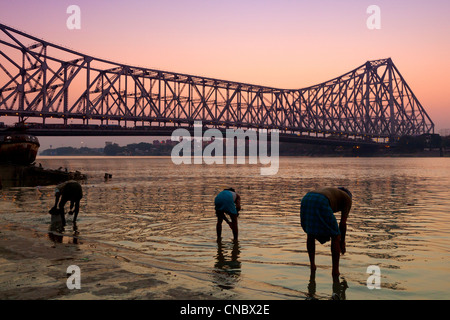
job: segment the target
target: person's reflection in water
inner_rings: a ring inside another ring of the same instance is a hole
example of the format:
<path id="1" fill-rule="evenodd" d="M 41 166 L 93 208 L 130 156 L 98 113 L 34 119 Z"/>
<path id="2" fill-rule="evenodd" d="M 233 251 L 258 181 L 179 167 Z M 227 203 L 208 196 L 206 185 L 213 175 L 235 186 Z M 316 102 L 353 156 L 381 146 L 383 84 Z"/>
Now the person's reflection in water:
<path id="1" fill-rule="evenodd" d="M 49 228 L 48 236 L 51 241 L 55 243 L 62 243 L 63 239 L 64 226 L 63 225 L 60 215 L 51 215 L 51 220 Z"/>
<path id="2" fill-rule="evenodd" d="M 48 236 L 51 241 L 55 243 L 63 243 L 65 228 L 62 223 L 62 221 L 60 215 L 51 215 L 51 220 L 49 228 Z M 78 227 L 76 223 L 77 222 L 73 222 L 73 226 L 72 228 L 73 234 L 71 238 L 69 235 L 69 239 L 68 243 L 77 244 L 79 244 L 79 239 L 78 235 L 79 235 Z"/>
<path id="3" fill-rule="evenodd" d="M 339 277 L 332 277 L 333 281 L 332 290 L 332 295 L 331 299 L 334 300 L 346 300 L 346 297 L 345 292 L 348 287 L 347 283 L 345 279 L 339 280 Z M 318 300 L 316 297 L 316 287 L 315 272 L 311 272 L 310 277 L 310 279 L 307 287 L 308 291 L 306 300 Z"/>
<path id="4" fill-rule="evenodd" d="M 214 266 L 214 273 L 216 280 L 218 286 L 223 289 L 233 289 L 235 285 L 239 280 L 241 272 L 241 262 L 239 261 L 240 251 L 239 240 L 234 240 L 231 252 L 231 256 L 229 257 L 226 256 L 226 249 L 220 239 L 217 243 L 217 251 L 216 262 Z"/>
<path id="5" fill-rule="evenodd" d="M 311 272 L 310 277 L 310 278 L 307 289 L 308 289 L 307 300 L 318 300 L 315 298 L 316 290 L 316 285 L 315 276 L 315 272 Z"/>
<path id="6" fill-rule="evenodd" d="M 332 297 L 333 300 L 346 300 L 346 297 L 345 292 L 348 287 L 347 283 L 345 279 L 342 279 L 342 281 L 339 280 L 339 278 L 333 278 Z"/>

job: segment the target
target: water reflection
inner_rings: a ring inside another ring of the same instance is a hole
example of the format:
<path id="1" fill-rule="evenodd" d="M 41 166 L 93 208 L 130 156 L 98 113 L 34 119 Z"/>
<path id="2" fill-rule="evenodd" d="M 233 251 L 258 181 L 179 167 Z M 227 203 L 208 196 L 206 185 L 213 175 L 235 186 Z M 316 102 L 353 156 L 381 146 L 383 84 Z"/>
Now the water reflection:
<path id="1" fill-rule="evenodd" d="M 61 215 L 51 215 L 51 217 L 47 235 L 48 235 L 49 240 L 56 244 L 57 243 L 61 243 L 65 242 L 69 244 L 79 244 L 79 233 L 77 223 L 73 221 L 72 228 L 72 235 L 66 233 L 66 228 L 62 225 Z"/>
<path id="2" fill-rule="evenodd" d="M 332 294 L 332 299 L 335 300 L 346 300 L 346 291 L 348 287 L 347 281 L 344 279 L 343 278 L 341 282 L 338 277 L 337 279 L 333 279 Z"/>
<path id="3" fill-rule="evenodd" d="M 346 291 L 348 287 L 347 281 L 344 278 L 340 279 L 340 277 L 332 277 L 332 291 L 331 300 L 346 300 Z M 316 295 L 316 287 L 317 289 L 316 280 L 316 273 L 311 271 L 310 277 L 307 288 L 307 300 L 317 300 Z"/>
<path id="4" fill-rule="evenodd" d="M 307 300 L 313 300 L 317 298 L 315 298 L 316 292 L 316 287 L 317 289 L 315 277 L 316 278 L 315 272 L 311 272 L 310 277 L 307 288 L 307 292 L 308 292 L 307 296 Z"/>
<path id="5" fill-rule="evenodd" d="M 419 297 L 429 297 L 431 291 L 437 298 L 448 297 L 449 284 L 438 280 L 448 277 L 450 219 L 447 213 L 450 202 L 448 193 L 450 162 L 446 159 L 396 159 L 282 158 L 279 173 L 274 176 L 260 176 L 258 167 L 209 165 L 175 166 L 170 159 L 69 159 L 63 164 L 61 159 L 46 160 L 43 167 L 58 167 L 63 165 L 88 174 L 90 178 L 83 187 L 85 191 L 79 223 L 85 239 L 115 243 L 151 254 L 162 259 L 167 258 L 191 265 L 198 265 L 213 270 L 214 282 L 223 288 L 238 287 L 242 278 L 277 285 L 293 288 L 296 284 L 290 279 L 297 279 L 301 288 L 308 286 L 309 272 L 299 275 L 295 269 L 300 265 L 309 265 L 299 218 L 300 200 L 307 191 L 326 185 L 348 186 L 354 196 L 354 204 L 348 220 L 347 252 L 341 261 L 341 271 L 351 288 L 342 290 L 335 284 L 335 295 L 346 298 L 372 299 L 374 293 L 365 290 L 366 268 L 370 265 L 378 265 L 384 272 L 382 297 L 397 298 L 413 291 Z M 49 230 L 66 237 L 71 241 L 71 225 L 61 232 L 49 225 L 48 210 L 54 203 L 53 187 L 35 188 L 4 188 L 0 193 L 0 220 L 40 228 L 45 233 Z M 225 242 L 212 246 L 204 245 L 215 238 L 214 196 L 222 189 L 234 185 L 242 197 L 244 209 L 240 215 L 241 245 L 245 244 L 245 256 L 239 244 Z M 316 296 L 324 297 L 320 285 L 324 284 L 328 295 L 332 282 L 326 273 L 317 275 L 318 287 Z M 330 261 L 329 248 L 321 245 L 316 251 L 318 263 L 329 266 Z M 249 268 L 242 269 L 240 261 L 251 261 Z M 311 292 L 315 292 L 315 279 L 310 279 Z M 105 172 L 112 174 L 112 178 L 104 181 Z"/>
<path id="6" fill-rule="evenodd" d="M 419 244 L 414 242 L 414 236 L 419 234 L 419 229 L 412 226 L 412 222 L 417 218 L 413 216 L 415 209 L 415 204 L 419 202 L 421 197 L 425 198 L 424 191 L 420 186 L 421 181 L 420 177 L 412 176 L 393 176 L 385 176 L 381 179 L 368 179 L 359 183 L 356 187 L 358 191 L 358 197 L 354 212 L 349 218 L 352 226 L 351 241 L 356 253 L 372 258 L 394 261 L 402 261 L 405 257 L 405 250 L 414 251 Z"/>
<path id="7" fill-rule="evenodd" d="M 240 249 L 239 241 L 235 239 L 232 243 L 231 253 L 228 255 L 229 246 L 225 246 L 221 240 L 217 240 L 217 249 L 216 262 L 214 266 L 213 273 L 217 286 L 223 289 L 233 289 L 240 279 L 241 271 L 241 263 L 239 260 L 241 250 Z"/>

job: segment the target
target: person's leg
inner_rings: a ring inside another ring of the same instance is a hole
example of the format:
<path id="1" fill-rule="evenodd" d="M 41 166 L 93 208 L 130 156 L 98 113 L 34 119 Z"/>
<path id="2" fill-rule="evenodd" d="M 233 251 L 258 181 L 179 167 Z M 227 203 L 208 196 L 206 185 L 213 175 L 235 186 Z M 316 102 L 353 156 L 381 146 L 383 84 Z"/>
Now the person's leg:
<path id="1" fill-rule="evenodd" d="M 340 243 L 341 239 L 340 235 L 336 236 L 331 237 L 331 244 L 332 264 L 332 276 L 334 277 L 338 277 L 340 273 L 339 272 L 339 265 L 340 251 Z"/>
<path id="2" fill-rule="evenodd" d="M 238 216 L 235 214 L 230 214 L 231 219 L 230 228 L 232 229 L 234 240 L 238 240 Z"/>
<path id="3" fill-rule="evenodd" d="M 62 226 L 65 226 L 66 224 L 64 208 L 66 203 L 68 200 L 63 197 L 59 203 L 59 208 L 58 208 L 61 218 Z"/>
<path id="4" fill-rule="evenodd" d="M 217 221 L 216 228 L 217 238 L 218 242 L 221 238 L 222 230 L 223 215 L 225 214 L 222 212 L 221 212 L 216 211 Z"/>
<path id="5" fill-rule="evenodd" d="M 310 262 L 311 273 L 313 273 L 316 271 L 315 258 L 315 237 L 309 234 L 307 236 L 307 249 Z"/>

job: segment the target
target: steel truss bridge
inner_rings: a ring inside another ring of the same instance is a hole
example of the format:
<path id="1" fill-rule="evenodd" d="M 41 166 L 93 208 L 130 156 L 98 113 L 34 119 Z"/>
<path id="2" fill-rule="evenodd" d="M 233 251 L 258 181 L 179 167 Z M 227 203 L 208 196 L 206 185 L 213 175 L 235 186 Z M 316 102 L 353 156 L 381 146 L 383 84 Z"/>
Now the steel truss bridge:
<path id="1" fill-rule="evenodd" d="M 6 122 L 12 118 L 27 122 L 32 133 L 39 135 L 170 135 L 175 128 L 193 129 L 195 121 L 201 121 L 204 129 L 211 128 L 225 129 L 236 128 L 272 131 L 279 130 L 280 140 L 317 143 L 358 144 L 394 143 L 396 139 L 404 135 L 434 134 L 434 124 L 390 58 L 370 61 L 334 79 L 302 89 L 283 89 L 131 66 L 96 58 L 43 40 L 0 23 L 0 121 Z"/>

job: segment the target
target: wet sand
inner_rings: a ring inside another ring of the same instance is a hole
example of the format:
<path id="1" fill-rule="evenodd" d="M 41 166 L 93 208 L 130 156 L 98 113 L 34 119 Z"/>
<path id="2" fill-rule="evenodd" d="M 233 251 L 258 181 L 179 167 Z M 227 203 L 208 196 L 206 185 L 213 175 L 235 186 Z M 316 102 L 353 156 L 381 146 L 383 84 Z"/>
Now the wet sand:
<path id="1" fill-rule="evenodd" d="M 90 300 L 102 299 L 111 300 L 118 299 L 123 300 L 136 299 L 143 300 L 147 299 L 182 300 L 227 299 L 240 297 L 237 293 L 230 290 L 219 290 L 209 282 L 189 275 L 189 271 L 175 264 L 153 261 L 148 257 L 138 263 L 134 262 L 139 253 L 99 243 L 88 243 L 80 240 L 76 244 L 73 237 L 42 233 L 32 230 L 28 230 L 16 225 L 3 225 L 0 232 L 0 300 L 49 300 L 56 299 L 65 300 L 69 299 Z M 67 269 L 69 265 L 78 265 L 81 271 L 81 289 L 68 289 L 66 283 L 68 278 Z"/>

